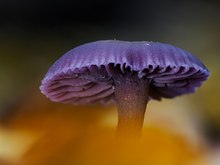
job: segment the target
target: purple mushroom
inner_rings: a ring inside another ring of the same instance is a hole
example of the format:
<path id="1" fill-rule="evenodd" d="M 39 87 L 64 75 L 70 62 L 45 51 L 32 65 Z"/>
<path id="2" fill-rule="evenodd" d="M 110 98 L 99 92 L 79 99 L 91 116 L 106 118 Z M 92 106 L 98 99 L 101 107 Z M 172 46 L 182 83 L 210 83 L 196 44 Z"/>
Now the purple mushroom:
<path id="1" fill-rule="evenodd" d="M 153 42 L 132 42 L 112 40 L 103 40 L 89 43 L 79 46 L 69 51 L 54 63 L 42 81 L 40 88 L 42 93 L 48 97 L 51 101 L 58 102 L 76 104 L 87 104 L 100 102 L 104 104 L 116 102 L 118 110 L 118 122 L 117 131 L 118 135 L 130 135 L 136 137 L 140 136 L 143 125 L 144 116 L 147 104 L 150 99 L 162 100 L 160 98 L 172 98 L 183 94 L 192 93 L 208 78 L 209 72 L 202 62 L 187 51 L 181 49 L 168 44 Z"/>

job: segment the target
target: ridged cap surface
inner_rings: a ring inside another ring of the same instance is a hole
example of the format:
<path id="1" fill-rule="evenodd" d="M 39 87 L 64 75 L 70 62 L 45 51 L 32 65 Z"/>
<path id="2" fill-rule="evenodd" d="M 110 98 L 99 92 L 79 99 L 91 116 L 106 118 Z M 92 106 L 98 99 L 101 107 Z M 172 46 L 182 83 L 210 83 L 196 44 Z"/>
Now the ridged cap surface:
<path id="1" fill-rule="evenodd" d="M 116 74 L 115 69 L 122 73 L 129 71 L 130 72 L 136 72 L 139 78 L 146 78 L 150 80 L 149 92 L 151 99 L 171 98 L 180 95 L 194 92 L 196 88 L 200 86 L 209 76 L 209 71 L 203 64 L 203 63 L 190 53 L 184 50 L 168 44 L 153 42 L 142 41 L 140 42 L 132 42 L 112 40 L 104 40 L 89 43 L 76 47 L 65 54 L 52 65 L 42 82 L 41 87 L 40 85 L 41 92 L 53 101 L 58 102 L 77 104 L 82 104 L 98 102 L 105 103 L 114 102 L 114 91 L 112 75 Z"/>

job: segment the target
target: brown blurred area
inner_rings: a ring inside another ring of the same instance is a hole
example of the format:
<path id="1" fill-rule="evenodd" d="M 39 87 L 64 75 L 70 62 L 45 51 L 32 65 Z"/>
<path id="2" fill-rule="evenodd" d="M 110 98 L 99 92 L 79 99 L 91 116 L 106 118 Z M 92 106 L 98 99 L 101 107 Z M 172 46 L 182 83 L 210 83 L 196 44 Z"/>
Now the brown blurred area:
<path id="1" fill-rule="evenodd" d="M 105 1 L 97 0 L 92 1 L 86 0 L 78 1 L 58 0 L 52 1 L 34 0 L 30 1 L 0 0 L 0 114 L 0 165 L 57 165 L 72 164 L 76 165 L 99 164 L 139 164 L 162 165 L 213 165 L 220 165 L 220 105 L 219 101 L 220 93 L 219 46 L 220 30 L 220 6 L 218 2 L 212 0 L 176 1 L 172 0 L 138 1 L 109 0 Z M 165 99 L 160 102 L 153 101 L 149 102 L 146 114 L 144 127 L 141 139 L 137 142 L 115 141 L 115 133 L 117 121 L 116 107 L 96 105 L 92 106 L 75 106 L 56 103 L 51 102 L 40 93 L 39 86 L 42 79 L 52 63 L 69 49 L 81 44 L 101 39 L 136 40 L 143 40 L 164 42 L 172 44 L 187 50 L 201 59 L 210 70 L 211 76 L 195 94 L 183 96 L 170 100 Z"/>

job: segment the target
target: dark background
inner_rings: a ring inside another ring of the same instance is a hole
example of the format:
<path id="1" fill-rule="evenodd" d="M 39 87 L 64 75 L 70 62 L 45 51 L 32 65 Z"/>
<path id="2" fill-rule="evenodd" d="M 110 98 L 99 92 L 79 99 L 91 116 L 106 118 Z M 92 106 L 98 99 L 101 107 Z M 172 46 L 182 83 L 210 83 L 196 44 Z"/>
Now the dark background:
<path id="1" fill-rule="evenodd" d="M 118 26 L 131 26 L 134 24 L 146 25 L 153 26 L 151 25 L 161 24 L 161 21 L 171 23 L 170 21 L 180 21 L 185 22 L 186 20 L 191 21 L 196 18 L 197 21 L 201 21 L 212 16 L 214 20 L 218 15 L 219 13 L 218 9 L 219 5 L 218 1 L 208 0 L 177 1 L 175 0 L 156 0 L 152 1 L 144 0 L 131 1 L 131 0 L 126 1 L 122 0 L 95 0 L 91 1 L 87 0 L 47 0 L 48 1 L 40 0 L 22 0 L 18 1 L 14 0 L 0 0 L 0 9 L 1 13 L 0 17 L 1 21 L 1 25 L 14 25 L 30 27 L 35 29 L 38 28 L 45 28 L 69 26 L 80 24 L 95 24 L 106 27 L 114 27 L 115 23 Z"/>

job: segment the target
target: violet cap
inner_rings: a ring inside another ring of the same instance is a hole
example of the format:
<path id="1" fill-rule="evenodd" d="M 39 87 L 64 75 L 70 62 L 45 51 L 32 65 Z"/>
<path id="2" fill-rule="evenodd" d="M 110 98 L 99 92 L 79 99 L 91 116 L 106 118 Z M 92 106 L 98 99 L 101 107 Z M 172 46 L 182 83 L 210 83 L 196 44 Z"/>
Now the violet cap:
<path id="1" fill-rule="evenodd" d="M 149 88 L 149 98 L 159 100 L 162 98 L 171 98 L 180 95 L 194 92 L 209 76 L 209 72 L 202 62 L 190 53 L 189 52 L 171 45 L 162 43 L 142 41 L 140 42 L 132 42 L 112 40 L 104 40 L 89 43 L 76 47 L 65 54 L 52 65 L 42 82 L 40 88 L 42 93 L 48 97 L 51 101 L 76 104 L 85 104 L 98 102 L 105 103 L 109 103 L 114 102 L 114 84 L 112 76 L 119 73 L 132 75 L 133 73 L 137 73 L 139 78 L 144 78 L 149 79 L 150 83 Z"/>

